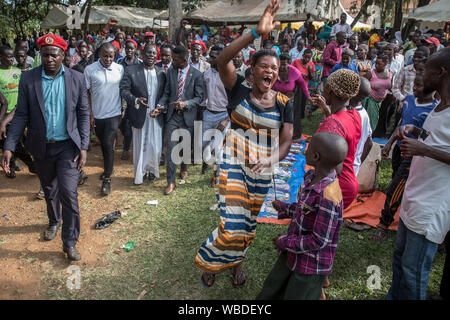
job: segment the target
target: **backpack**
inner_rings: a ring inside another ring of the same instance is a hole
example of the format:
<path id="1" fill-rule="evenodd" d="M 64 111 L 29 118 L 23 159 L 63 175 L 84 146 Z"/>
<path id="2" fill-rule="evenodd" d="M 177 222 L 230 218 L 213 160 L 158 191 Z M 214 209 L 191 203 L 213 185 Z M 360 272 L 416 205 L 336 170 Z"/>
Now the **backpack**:
<path id="1" fill-rule="evenodd" d="M 379 167 L 381 159 L 381 146 L 373 141 L 373 145 L 369 153 L 364 161 L 361 165 L 357 177 L 359 189 L 359 193 L 371 193 L 376 190 L 378 185 L 378 181 Z"/>

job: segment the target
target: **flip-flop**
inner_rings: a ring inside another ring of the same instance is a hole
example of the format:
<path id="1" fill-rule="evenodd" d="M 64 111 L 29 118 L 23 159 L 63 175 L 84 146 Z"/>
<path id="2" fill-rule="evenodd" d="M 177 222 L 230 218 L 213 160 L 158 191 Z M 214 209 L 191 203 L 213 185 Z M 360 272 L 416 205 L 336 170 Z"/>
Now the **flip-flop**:
<path id="1" fill-rule="evenodd" d="M 201 282 L 204 287 L 209 288 L 213 285 L 215 280 L 215 276 L 214 274 L 210 274 L 206 272 L 204 272 L 203 274 L 202 272 L 201 279 L 200 277 Z M 205 274 L 207 275 L 205 276 L 209 279 L 207 280 L 213 279 L 212 283 L 209 285 L 205 282 L 203 276 Z"/>
<path id="2" fill-rule="evenodd" d="M 245 275 L 243 270 L 237 275 L 233 274 L 232 277 L 232 283 L 235 288 L 241 288 L 245 286 L 246 280 Z M 234 282 L 236 282 L 242 278 L 243 277 L 244 277 L 244 281 L 241 283 L 237 284 Z"/>
<path id="3" fill-rule="evenodd" d="M 348 228 L 353 230 L 358 231 L 370 230 L 372 227 L 364 223 L 359 223 L 355 222 L 351 219 L 344 221 L 344 226 Z"/>

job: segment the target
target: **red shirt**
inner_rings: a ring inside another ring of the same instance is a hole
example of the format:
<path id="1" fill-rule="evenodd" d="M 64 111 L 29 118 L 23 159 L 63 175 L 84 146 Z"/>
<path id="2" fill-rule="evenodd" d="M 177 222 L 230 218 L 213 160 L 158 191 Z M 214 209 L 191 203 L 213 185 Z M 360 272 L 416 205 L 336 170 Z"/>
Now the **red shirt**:
<path id="1" fill-rule="evenodd" d="M 292 66 L 296 67 L 301 73 L 303 77 L 303 79 L 307 81 L 310 80 L 309 77 L 308 66 L 310 66 L 312 67 L 312 71 L 315 72 L 315 66 L 313 62 L 311 61 L 310 60 L 306 66 L 305 67 L 302 63 L 302 59 L 296 59 L 292 64 Z"/>
<path id="2" fill-rule="evenodd" d="M 346 141 L 348 145 L 348 152 L 343 164 L 343 169 L 338 177 L 343 196 L 344 205 L 344 209 L 350 205 L 356 197 L 358 192 L 358 182 L 355 174 L 353 165 L 357 148 L 357 145 L 361 136 L 361 117 L 356 109 L 350 110 L 343 110 L 336 113 L 323 120 L 318 129 L 317 132 L 321 132 L 323 131 L 337 134 L 343 137 Z"/>

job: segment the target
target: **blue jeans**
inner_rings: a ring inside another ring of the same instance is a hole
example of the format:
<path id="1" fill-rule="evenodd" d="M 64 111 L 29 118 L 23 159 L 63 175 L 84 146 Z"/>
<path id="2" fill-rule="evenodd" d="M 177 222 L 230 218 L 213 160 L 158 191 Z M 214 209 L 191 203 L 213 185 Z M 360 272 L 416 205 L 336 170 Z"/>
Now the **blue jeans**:
<path id="1" fill-rule="evenodd" d="M 426 239 L 425 236 L 418 234 L 408 229 L 400 218 L 399 222 L 396 243 L 393 258 L 393 274 L 391 287 L 387 295 L 386 299 L 391 300 L 425 300 L 431 266 L 438 246 L 439 245 Z"/>

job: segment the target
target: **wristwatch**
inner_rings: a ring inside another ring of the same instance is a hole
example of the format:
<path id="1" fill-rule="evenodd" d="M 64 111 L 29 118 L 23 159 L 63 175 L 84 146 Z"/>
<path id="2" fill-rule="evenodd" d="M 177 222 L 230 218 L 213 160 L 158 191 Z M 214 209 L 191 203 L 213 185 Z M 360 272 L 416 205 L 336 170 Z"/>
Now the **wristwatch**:
<path id="1" fill-rule="evenodd" d="M 429 136 L 429 132 L 422 128 L 420 131 L 419 137 L 423 140 L 424 140 Z"/>

